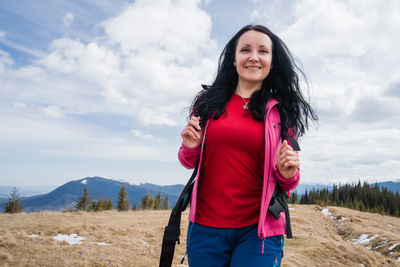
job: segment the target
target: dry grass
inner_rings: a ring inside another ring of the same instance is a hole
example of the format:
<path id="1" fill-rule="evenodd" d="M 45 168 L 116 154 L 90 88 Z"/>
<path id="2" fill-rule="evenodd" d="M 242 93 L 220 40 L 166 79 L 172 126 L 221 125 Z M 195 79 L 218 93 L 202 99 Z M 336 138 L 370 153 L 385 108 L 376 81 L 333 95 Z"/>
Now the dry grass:
<path id="1" fill-rule="evenodd" d="M 97 213 L 52 213 L 48 212 L 27 214 L 23 213 L 14 215 L 0 214 L 0 266 L 158 266 L 158 260 L 163 230 L 168 220 L 170 211 L 157 211 L 117 212 L 113 211 Z M 333 219 L 322 214 L 320 207 L 296 205 L 291 212 L 293 230 L 295 238 L 286 241 L 283 266 L 363 266 L 400 266 L 396 260 L 400 255 L 400 245 L 392 250 L 393 254 L 389 254 L 388 248 L 392 245 L 400 242 L 400 218 L 395 218 L 334 207 L 329 207 L 331 211 L 337 215 L 347 218 L 337 225 Z M 177 265 L 185 252 L 185 246 L 187 223 L 187 214 L 183 214 L 181 244 L 177 246 L 175 254 L 174 264 Z M 59 242 L 52 238 L 59 233 L 66 234 L 77 234 L 86 238 L 81 245 L 70 245 L 65 242 Z M 361 234 L 380 235 L 368 244 L 377 249 L 367 250 L 364 245 L 355 244 L 351 239 L 358 238 Z M 95 243 L 104 241 L 112 245 L 102 246 Z M 28 236 L 32 234 L 37 234 L 36 239 Z"/>
<path id="2" fill-rule="evenodd" d="M 291 213 L 292 221 L 292 226 L 295 238 L 291 239 L 286 239 L 283 266 L 396 266 L 400 266 L 400 263 L 396 261 L 400 256 L 400 246 L 393 250 L 393 254 L 389 254 L 389 247 L 394 244 L 400 242 L 400 218 L 397 218 L 370 213 L 356 211 L 344 208 L 334 207 L 327 207 L 332 212 L 332 216 L 326 216 L 321 213 L 322 207 L 314 206 L 295 205 L 294 209 Z M 355 244 L 353 239 L 358 239 L 362 233 L 371 236 L 376 234 L 380 236 L 365 245 Z M 369 251 L 366 246 L 373 246 Z M 376 248 L 384 242 L 386 242 L 383 246 Z"/>

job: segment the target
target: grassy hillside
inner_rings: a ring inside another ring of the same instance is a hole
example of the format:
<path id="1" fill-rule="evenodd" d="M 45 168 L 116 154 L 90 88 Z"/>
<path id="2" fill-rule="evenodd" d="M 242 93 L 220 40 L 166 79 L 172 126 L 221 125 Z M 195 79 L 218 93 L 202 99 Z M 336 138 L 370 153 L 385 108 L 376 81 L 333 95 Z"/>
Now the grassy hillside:
<path id="1" fill-rule="evenodd" d="M 112 211 L 97 213 L 49 213 L 51 212 L 12 215 L 6 214 L 0 214 L 0 266 L 158 266 L 158 260 L 163 229 L 168 219 L 169 211 L 139 211 L 119 212 Z M 396 218 L 374 214 L 359 212 L 343 208 L 328 207 L 332 215 L 323 215 L 321 207 L 313 206 L 294 205 L 291 211 L 293 231 L 295 238 L 286 241 L 282 266 L 400 266 L 398 260 L 400 256 L 400 238 L 400 218 Z M 185 251 L 186 230 L 187 224 L 187 215 L 183 215 L 181 244 L 177 246 L 174 263 L 178 264 Z M 67 235 L 76 234 L 85 238 L 81 244 L 71 245 L 64 241 L 60 242 L 52 238 L 60 233 Z"/>

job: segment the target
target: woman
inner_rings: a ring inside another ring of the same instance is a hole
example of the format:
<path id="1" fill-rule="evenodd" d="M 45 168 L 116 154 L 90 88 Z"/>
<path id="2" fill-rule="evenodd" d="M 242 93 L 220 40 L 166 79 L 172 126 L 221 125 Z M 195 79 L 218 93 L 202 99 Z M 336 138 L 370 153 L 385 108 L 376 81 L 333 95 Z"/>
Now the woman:
<path id="1" fill-rule="evenodd" d="M 217 77 L 211 86 L 203 85 L 203 90 L 195 97 L 190 110 L 192 116 L 181 134 L 183 141 L 178 156 L 182 165 L 190 169 L 200 164 L 192 194 L 189 218 L 190 222 L 187 241 L 189 266 L 279 266 L 283 255 L 283 236 L 285 232 L 285 220 L 283 215 L 277 221 L 267 210 L 277 184 L 285 191 L 293 190 L 299 182 L 299 158 L 284 136 L 296 137 L 303 135 L 310 119 L 317 120 L 317 116 L 302 95 L 299 86 L 299 79 L 296 71 L 301 73 L 284 43 L 266 27 L 249 25 L 241 29 L 228 43 L 220 56 Z"/>

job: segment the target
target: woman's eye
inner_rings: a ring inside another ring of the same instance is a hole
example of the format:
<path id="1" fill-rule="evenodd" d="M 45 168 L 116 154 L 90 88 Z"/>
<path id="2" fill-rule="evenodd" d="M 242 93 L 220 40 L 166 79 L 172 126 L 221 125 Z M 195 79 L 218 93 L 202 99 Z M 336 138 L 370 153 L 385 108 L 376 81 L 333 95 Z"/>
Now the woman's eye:
<path id="1" fill-rule="evenodd" d="M 261 51 L 259 52 L 264 54 L 268 53 L 268 50 L 266 50 L 262 49 L 263 50 L 259 50 Z"/>
<path id="2" fill-rule="evenodd" d="M 251 51 L 247 48 L 243 48 L 242 47 L 241 52 L 248 52 Z"/>

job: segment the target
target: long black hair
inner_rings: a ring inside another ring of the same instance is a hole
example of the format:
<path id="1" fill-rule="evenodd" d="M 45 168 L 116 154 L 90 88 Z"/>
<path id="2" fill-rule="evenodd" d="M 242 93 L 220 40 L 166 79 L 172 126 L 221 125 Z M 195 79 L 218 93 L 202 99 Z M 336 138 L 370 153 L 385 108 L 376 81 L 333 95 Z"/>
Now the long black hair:
<path id="1" fill-rule="evenodd" d="M 294 58 L 287 47 L 281 39 L 264 26 L 260 25 L 247 25 L 238 31 L 227 44 L 220 55 L 218 63 L 218 71 L 215 80 L 212 85 L 202 85 L 202 90 L 197 94 L 190 107 L 190 114 L 201 117 L 201 126 L 203 127 L 206 121 L 213 116 L 213 119 L 218 119 L 222 114 L 226 112 L 226 104 L 229 100 L 237 87 L 238 79 L 238 74 L 234 65 L 236 46 L 241 35 L 246 32 L 252 30 L 264 33 L 269 36 L 272 42 L 272 62 L 270 72 L 262 83 L 260 90 L 255 91 L 252 95 L 249 104 L 249 110 L 255 120 L 263 121 L 266 113 L 266 104 L 271 98 L 275 99 L 279 102 L 278 107 L 281 120 L 281 129 L 285 134 L 288 129 L 296 129 L 296 136 L 302 136 L 308 128 L 309 119 L 316 121 L 319 119 L 310 105 L 302 95 L 299 84 L 299 73 L 307 80 L 302 70 L 297 66 Z"/>

